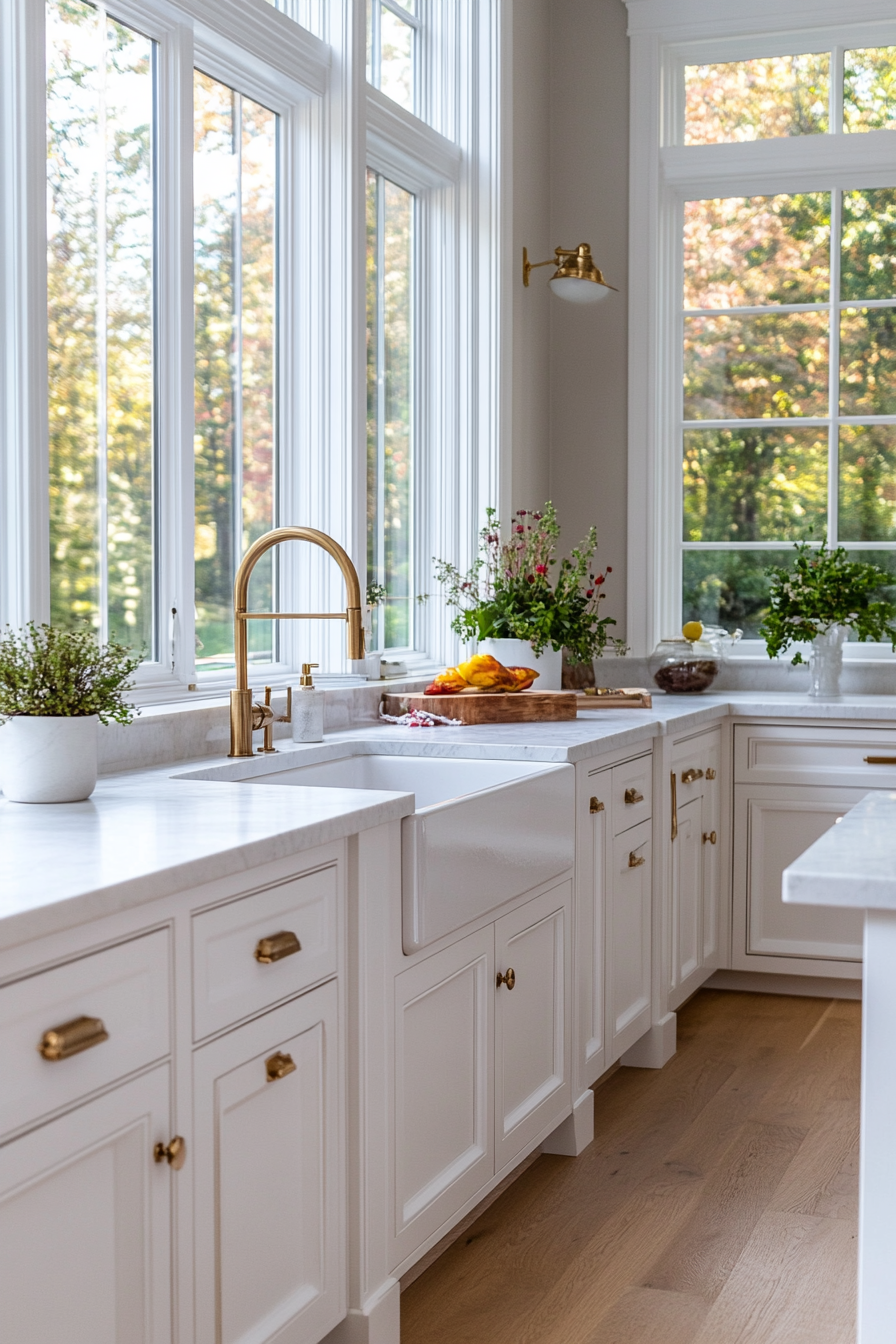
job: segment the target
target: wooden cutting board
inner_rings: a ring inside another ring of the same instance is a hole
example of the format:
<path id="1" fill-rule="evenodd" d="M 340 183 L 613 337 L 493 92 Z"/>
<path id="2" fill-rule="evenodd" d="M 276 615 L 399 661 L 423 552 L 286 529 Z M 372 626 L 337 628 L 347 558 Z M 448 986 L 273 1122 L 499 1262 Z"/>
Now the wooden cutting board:
<path id="1" fill-rule="evenodd" d="M 577 711 L 575 692 L 552 692 L 527 691 L 514 693 L 497 693 L 438 695 L 383 695 L 383 708 L 387 714 L 399 715 L 414 709 L 422 709 L 431 713 L 461 720 L 465 725 L 534 722 L 554 722 L 575 720 Z"/>

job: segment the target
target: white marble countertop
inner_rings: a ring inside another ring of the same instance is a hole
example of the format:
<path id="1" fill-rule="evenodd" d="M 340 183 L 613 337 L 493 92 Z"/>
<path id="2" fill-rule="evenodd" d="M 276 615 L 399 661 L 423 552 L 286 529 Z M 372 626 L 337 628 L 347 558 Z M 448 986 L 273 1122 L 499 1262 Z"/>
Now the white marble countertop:
<path id="1" fill-rule="evenodd" d="M 896 792 L 876 792 L 868 795 L 845 815 L 783 872 L 783 894 L 785 903 L 793 903 L 871 909 L 896 909 Z"/>
<path id="2" fill-rule="evenodd" d="M 573 763 L 670 733 L 707 726 L 728 716 L 896 723 L 896 696 L 847 696 L 824 703 L 791 693 L 737 693 L 689 697 L 655 696 L 652 710 L 587 710 L 572 722 L 411 730 L 385 725 L 329 734 L 323 744 L 296 747 L 280 742 L 277 757 L 233 762 L 219 756 L 104 777 L 88 803 L 45 806 L 11 804 L 0 797 L 0 949 L 354 833 L 412 812 L 412 795 L 313 788 L 242 788 L 236 779 L 267 772 L 273 763 L 282 768 L 361 751 Z"/>

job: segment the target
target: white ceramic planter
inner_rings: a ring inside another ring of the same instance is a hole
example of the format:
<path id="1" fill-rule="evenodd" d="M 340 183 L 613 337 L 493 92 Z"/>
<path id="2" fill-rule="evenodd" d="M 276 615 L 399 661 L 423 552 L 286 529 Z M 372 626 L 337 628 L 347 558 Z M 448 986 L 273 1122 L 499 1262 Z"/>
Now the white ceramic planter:
<path id="1" fill-rule="evenodd" d="M 57 803 L 86 800 L 94 790 L 97 780 L 97 717 L 13 716 L 0 725 L 0 789 L 9 801 L 25 803 Z"/>
<path id="2" fill-rule="evenodd" d="M 531 645 L 526 641 L 511 639 L 489 639 L 479 643 L 478 652 L 491 655 L 505 666 L 520 666 L 532 668 L 540 673 L 532 688 L 536 690 L 554 690 L 558 691 L 562 689 L 562 652 L 555 652 L 548 647 L 538 659 L 534 656 Z"/>

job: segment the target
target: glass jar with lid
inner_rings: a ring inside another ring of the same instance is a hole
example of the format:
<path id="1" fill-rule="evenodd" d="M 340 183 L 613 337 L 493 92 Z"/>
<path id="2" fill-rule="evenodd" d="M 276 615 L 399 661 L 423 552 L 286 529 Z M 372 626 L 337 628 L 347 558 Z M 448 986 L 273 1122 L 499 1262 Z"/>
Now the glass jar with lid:
<path id="1" fill-rule="evenodd" d="M 650 659 L 649 670 L 657 686 L 663 691 L 670 694 L 691 694 L 703 692 L 711 686 L 719 672 L 722 656 L 719 639 L 704 631 L 699 639 L 689 640 L 681 636 L 664 639 L 660 641 Z"/>

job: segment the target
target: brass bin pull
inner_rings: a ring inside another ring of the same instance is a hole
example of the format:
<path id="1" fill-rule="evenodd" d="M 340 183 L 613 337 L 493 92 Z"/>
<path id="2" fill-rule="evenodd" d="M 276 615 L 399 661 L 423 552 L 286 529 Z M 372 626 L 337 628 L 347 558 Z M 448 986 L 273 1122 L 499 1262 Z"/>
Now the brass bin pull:
<path id="1" fill-rule="evenodd" d="M 896 765 L 896 756 L 865 756 L 863 762 L 874 765 Z"/>
<path id="2" fill-rule="evenodd" d="M 678 834 L 677 801 L 677 793 L 676 774 L 672 770 L 670 779 L 671 785 L 671 840 L 676 841 Z"/>
<path id="3" fill-rule="evenodd" d="M 681 781 L 684 784 L 690 784 L 704 777 L 704 773 L 702 769 L 690 768 L 682 772 Z"/>
<path id="4" fill-rule="evenodd" d="M 625 789 L 624 796 L 624 800 L 625 804 L 630 805 L 636 804 L 644 801 L 644 795 L 634 788 Z"/>
<path id="5" fill-rule="evenodd" d="M 717 834 L 715 830 L 708 833 L 703 832 L 702 840 L 703 844 L 709 843 L 714 846 L 717 842 Z"/>
<path id="6" fill-rule="evenodd" d="M 506 984 L 507 989 L 512 991 L 516 983 L 515 970 L 509 966 L 505 974 L 497 973 L 496 988 L 500 988 L 502 984 Z"/>
<path id="7" fill-rule="evenodd" d="M 256 960 L 262 964 L 270 964 L 276 961 L 283 959 L 301 951 L 301 944 L 297 936 L 292 931 L 281 931 L 274 935 L 259 940 L 254 953 Z"/>
<path id="8" fill-rule="evenodd" d="M 593 795 L 590 799 L 590 807 L 589 809 L 591 814 L 595 814 L 605 811 L 605 804 Z"/>
<path id="9" fill-rule="evenodd" d="M 285 1077 L 296 1070 L 297 1066 L 289 1053 L 278 1052 L 266 1059 L 265 1063 L 267 1080 L 269 1082 L 276 1081 Z"/>
<path id="10" fill-rule="evenodd" d="M 82 1016 L 45 1032 L 38 1047 L 39 1053 L 47 1060 L 53 1062 L 64 1059 L 100 1044 L 110 1038 L 101 1019 L 87 1016 Z"/>
<path id="11" fill-rule="evenodd" d="M 640 856 L 634 851 L 629 852 L 628 865 L 629 868 L 635 868 L 643 865 L 647 862 L 645 856 Z"/>
<path id="12" fill-rule="evenodd" d="M 154 1162 L 159 1163 L 166 1161 L 172 1169 L 178 1171 L 182 1169 L 185 1163 L 187 1154 L 187 1147 L 185 1139 L 181 1136 L 175 1135 L 167 1145 L 160 1142 L 156 1143 L 153 1150 Z"/>

